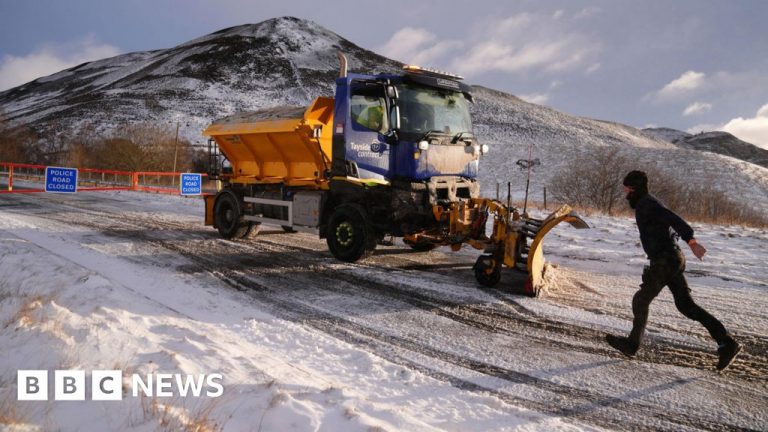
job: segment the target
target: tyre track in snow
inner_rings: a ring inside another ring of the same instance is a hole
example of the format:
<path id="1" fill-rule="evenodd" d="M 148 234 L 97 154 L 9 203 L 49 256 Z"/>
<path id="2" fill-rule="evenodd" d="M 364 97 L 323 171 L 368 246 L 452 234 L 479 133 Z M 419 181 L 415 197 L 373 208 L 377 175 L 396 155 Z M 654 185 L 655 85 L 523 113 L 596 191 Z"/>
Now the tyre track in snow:
<path id="1" fill-rule="evenodd" d="M 669 414 L 665 409 L 646 403 L 605 395 L 601 393 L 568 386 L 430 346 L 406 337 L 383 333 L 378 329 L 363 325 L 302 300 L 281 295 L 280 289 L 271 288 L 278 282 L 288 280 L 295 283 L 310 282 L 304 278 L 275 277 L 275 281 L 254 280 L 251 274 L 236 272 L 220 272 L 221 261 L 194 258 L 210 272 L 235 289 L 251 293 L 254 301 L 267 305 L 275 313 L 283 318 L 309 326 L 338 339 L 366 348 L 372 353 L 394 363 L 403 365 L 449 383 L 464 390 L 491 394 L 508 403 L 537 411 L 561 416 L 604 427 L 615 428 L 629 428 L 633 430 L 680 430 L 688 427 L 705 430 L 749 430 L 714 420 L 703 419 L 686 413 Z M 531 386 L 542 393 L 540 398 L 535 399 L 525 398 L 451 374 L 417 361 L 413 357 L 413 353 L 428 359 L 430 363 L 444 363 L 455 368 L 466 369 L 506 382 Z M 631 419 L 609 412 L 596 411 L 607 408 L 633 414 Z M 354 289 L 334 289 L 341 294 L 355 295 Z M 422 309 L 429 312 L 435 312 L 434 304 L 424 303 Z M 459 318 L 458 321 L 477 327 L 476 322 Z M 681 379 L 667 385 L 684 384 L 688 381 Z M 394 299 L 403 300 L 400 296 L 388 296 Z M 327 275 L 313 273 L 314 277 Z"/>
<path id="2" fill-rule="evenodd" d="M 672 364 L 710 370 L 716 359 L 714 348 L 706 349 L 656 335 L 648 334 L 636 358 L 646 362 Z M 730 367 L 726 373 L 748 381 L 764 383 L 768 382 L 768 337 L 736 331 L 732 334 L 744 345 L 736 363 Z M 564 287 L 551 295 L 553 301 L 575 308 L 590 311 L 596 311 L 595 304 L 604 304 L 600 294 L 592 291 L 590 287 L 570 276 L 557 280 Z M 609 307 L 610 315 L 632 322 L 633 316 L 623 311 L 631 311 L 631 304 L 615 307 Z M 682 333 L 680 326 L 657 320 L 652 323 L 653 327 L 676 333 Z M 688 336 L 694 336 L 706 345 L 712 346 L 712 339 L 708 334 L 703 332 L 696 334 L 685 333 Z M 676 310 L 672 313 L 678 317 Z M 652 329 L 646 331 L 651 334 Z"/>
<path id="3" fill-rule="evenodd" d="M 232 257 L 233 248 L 238 249 L 244 258 L 235 263 L 222 260 L 208 270 L 213 274 L 226 277 L 234 272 L 246 271 L 258 266 L 262 269 L 279 266 L 289 271 L 283 272 L 283 279 L 289 279 L 290 269 L 306 266 L 314 266 L 333 275 L 321 289 L 338 291 L 333 282 L 339 279 L 356 286 L 409 304 L 420 309 L 484 330 L 507 334 L 523 334 L 528 338 L 567 349 L 620 359 L 625 359 L 622 355 L 607 347 L 604 342 L 605 331 L 543 317 L 525 308 L 508 295 L 497 289 L 483 288 L 475 285 L 470 289 L 482 291 L 497 299 L 502 305 L 472 304 L 478 298 L 470 296 L 455 296 L 452 300 L 447 298 L 445 292 L 439 292 L 440 297 L 431 296 L 410 289 L 402 284 L 382 281 L 332 268 L 335 262 L 326 251 L 318 251 L 315 244 L 301 246 L 303 238 L 290 244 L 274 240 L 272 235 L 257 235 L 258 241 L 226 241 L 218 238 L 218 234 L 211 229 L 148 215 L 134 221 L 114 220 L 114 214 L 96 210 L 83 206 L 73 206 L 94 218 L 107 219 L 118 227 L 91 226 L 91 228 L 124 237 L 119 231 L 140 232 L 197 233 L 196 238 L 227 242 L 229 248 L 220 249 L 220 255 Z M 641 361 L 707 370 L 711 370 L 714 359 L 712 352 L 673 341 L 653 341 L 649 339 L 636 358 Z M 751 338 L 737 363 L 729 369 L 728 374 L 749 381 L 765 381 L 768 376 L 768 365 L 764 353 L 768 351 L 768 344 L 762 340 Z M 409 252 L 403 255 L 389 254 L 373 258 L 387 261 L 386 266 L 369 261 L 351 266 L 358 268 L 369 268 L 384 272 L 399 271 L 399 266 L 420 268 L 412 276 L 429 273 L 446 277 L 441 265 L 436 269 L 418 258 L 428 258 L 429 254 Z M 166 249 L 170 249 L 198 263 L 201 249 L 185 250 L 170 241 L 144 236 L 144 240 Z M 265 253 L 270 254 L 267 260 L 260 261 L 253 257 Z M 362 290 L 344 291 L 344 294 L 360 296 Z M 474 284 L 470 269 L 466 269 L 467 277 Z M 532 329 L 540 331 L 540 335 L 531 334 Z M 86 222 L 68 221 L 82 226 Z M 553 334 L 561 336 L 553 341 Z M 291 235 L 291 240 L 296 240 L 297 235 Z M 284 240 L 285 233 L 277 236 Z M 300 283 L 313 283 L 308 279 Z"/>
<path id="4" fill-rule="evenodd" d="M 560 384 L 428 346 L 408 338 L 383 333 L 299 300 L 282 296 L 274 283 L 287 280 L 294 283 L 308 282 L 303 278 L 274 277 L 275 281 L 254 280 L 246 268 L 221 270 L 230 263 L 211 258 L 216 253 L 202 255 L 173 243 L 145 238 L 147 242 L 176 252 L 196 262 L 203 269 L 237 290 L 252 294 L 253 301 L 267 305 L 281 317 L 307 325 L 341 340 L 368 348 L 373 354 L 450 383 L 459 388 L 472 391 L 492 394 L 506 402 L 537 411 L 568 417 L 603 427 L 622 428 L 630 426 L 635 430 L 680 430 L 681 426 L 707 430 L 745 430 L 736 426 L 690 416 L 687 412 L 682 415 L 670 415 L 649 404 L 630 401 Z M 521 397 L 431 368 L 410 358 L 403 351 L 420 354 L 433 362 L 444 363 L 510 382 L 534 387 L 547 394 L 540 400 L 533 400 Z M 275 260 L 281 269 L 296 267 L 295 257 L 269 255 L 273 265 Z M 632 413 L 634 418 L 628 419 L 609 413 L 593 412 L 604 407 Z M 225 244 L 225 249 L 244 245 L 238 242 L 218 241 Z M 422 309 L 433 312 L 434 306 L 430 304 Z M 355 294 L 351 291 L 333 290 L 346 294 Z M 631 422 L 642 418 L 640 424 Z"/>
<path id="5" fill-rule="evenodd" d="M 180 243 L 181 238 L 159 239 L 150 233 L 182 231 L 190 234 L 190 225 L 154 217 L 129 221 L 117 219 L 115 214 L 84 208 L 83 212 L 91 216 L 88 221 L 62 213 L 37 216 L 93 229 L 107 235 L 133 240 L 139 239 L 148 244 L 177 253 L 194 262 L 201 270 L 211 274 L 233 288 L 251 293 L 255 301 L 266 303 L 286 317 L 356 344 L 370 347 L 375 354 L 426 373 L 464 389 L 491 393 L 508 402 L 536 410 L 574 418 L 601 426 L 625 428 L 629 426 L 626 417 L 618 424 L 613 416 L 594 411 L 601 408 L 612 407 L 632 414 L 633 419 L 645 419 L 632 428 L 677 429 L 681 426 L 712 430 L 738 430 L 738 426 L 725 424 L 681 413 L 667 414 L 657 407 L 639 402 L 634 402 L 560 384 L 472 359 L 401 337 L 381 332 L 295 299 L 288 299 L 264 283 L 264 269 L 269 280 L 306 284 L 314 281 L 299 273 L 291 273 L 290 268 L 307 267 L 315 271 L 311 277 L 323 279 L 322 289 L 335 291 L 346 296 L 355 295 L 377 296 L 403 302 L 416 308 L 484 331 L 524 336 L 534 340 L 552 342 L 546 337 L 547 332 L 594 340 L 603 339 L 601 331 L 541 318 L 492 289 L 484 291 L 505 302 L 501 305 L 466 304 L 466 298 L 445 299 L 415 292 L 397 283 L 388 283 L 336 269 L 327 256 L 302 247 L 283 244 L 269 239 L 263 242 L 234 242 L 215 239 L 197 227 L 191 230 L 197 239 L 205 241 L 207 252 L 201 253 L 200 245 L 186 246 Z M 425 357 L 510 382 L 529 385 L 554 396 L 545 402 L 530 400 L 438 371 L 410 359 L 399 351 L 415 352 Z M 596 354 L 615 357 L 611 351 L 599 348 L 590 348 L 557 340 L 556 345 L 566 350 L 577 349 Z M 231 263 L 233 249 L 246 256 L 241 262 Z M 543 331 L 545 336 L 531 335 L 530 328 Z M 649 423 L 648 417 L 660 419 L 663 423 Z M 369 267 L 363 264 L 350 266 L 355 269 Z M 373 269 L 387 271 L 388 267 L 373 267 Z M 333 283 L 340 279 L 344 284 Z"/>
<path id="6" fill-rule="evenodd" d="M 477 297 L 459 297 L 449 300 L 444 292 L 439 293 L 440 297 L 431 296 L 409 289 L 404 284 L 363 277 L 345 272 L 336 272 L 333 277 L 407 302 L 420 308 L 481 329 L 502 333 L 523 334 L 532 339 L 551 342 L 553 333 L 573 340 L 556 339 L 556 345 L 562 348 L 621 359 L 626 358 L 607 346 L 604 341 L 605 330 L 554 320 L 534 313 L 518 303 L 509 295 L 499 290 L 473 286 L 472 289 L 482 291 L 498 300 L 502 304 L 476 304 Z M 648 338 L 643 349 L 636 358 L 641 361 L 707 370 L 711 370 L 716 359 L 712 351 L 670 340 L 652 340 Z M 768 381 L 768 363 L 765 354 L 768 350 L 768 341 L 746 335 L 739 335 L 739 339 L 745 341 L 745 348 L 737 363 L 726 373 L 748 381 Z M 278 250 L 290 249 L 302 253 L 317 253 L 318 250 L 266 240 Z M 414 261 L 398 255 L 387 255 L 389 261 L 400 260 L 405 263 Z M 441 271 L 428 268 L 430 264 L 424 264 L 422 273 L 426 272 L 446 276 Z M 543 332 L 543 337 L 531 333 L 532 329 Z M 373 267 L 378 270 L 388 271 L 392 268 Z M 674 326 L 665 326 L 670 330 L 677 331 Z M 360 266 L 371 266 L 367 261 Z M 471 269 L 463 270 L 471 275 Z M 358 296 L 358 291 L 349 293 Z M 595 345 L 584 345 L 590 341 Z"/>
<path id="7" fill-rule="evenodd" d="M 551 335 L 556 334 L 577 340 L 573 342 L 557 340 L 557 345 L 562 348 L 623 359 L 621 355 L 605 347 L 603 341 L 604 331 L 550 319 L 531 312 L 498 290 L 477 288 L 498 299 L 506 308 L 479 306 L 466 303 L 477 298 L 465 297 L 448 301 L 442 291 L 439 298 L 403 289 L 401 284 L 387 283 L 332 269 L 334 279 L 341 278 L 352 284 L 393 296 L 414 306 L 481 329 L 507 333 L 524 333 L 528 338 L 552 342 Z M 240 268 L 230 269 L 232 262 L 219 262 L 219 268 L 210 270 L 216 274 L 229 274 L 233 271 L 248 269 L 254 265 L 275 266 L 279 257 L 288 255 L 282 262 L 282 267 L 287 269 L 300 267 L 300 263 L 320 266 L 328 272 L 328 255 L 310 246 L 289 245 L 271 240 L 270 236 L 263 236 L 258 242 L 228 242 L 234 247 L 246 249 L 241 252 L 271 253 L 269 260 L 258 262 L 248 258 L 240 262 Z M 114 213 L 96 210 L 76 202 L 59 202 L 61 206 L 73 208 L 94 218 L 108 220 L 108 226 L 96 225 L 89 227 L 108 233 L 117 233 L 121 231 L 148 231 L 175 233 L 196 234 L 195 238 L 218 240 L 216 232 L 206 228 L 151 215 L 141 215 L 142 219 L 130 221 L 115 219 Z M 641 361 L 710 370 L 714 358 L 711 352 L 673 341 L 656 342 L 650 341 L 637 357 Z M 749 381 L 765 381 L 768 373 L 765 354 L 768 350 L 768 343 L 763 339 L 750 337 L 738 362 L 729 369 L 728 374 Z M 368 262 L 355 266 L 389 272 L 400 265 L 407 268 L 418 267 L 422 273 L 427 272 L 445 277 L 444 273 L 430 268 L 430 264 L 411 257 L 419 256 L 423 259 L 427 254 L 410 253 L 407 258 L 402 255 L 384 255 L 389 265 L 381 266 Z M 190 253 L 172 246 L 175 251 L 193 260 L 197 258 L 199 249 Z M 168 243 L 157 243 L 158 239 L 144 236 L 145 240 L 167 249 Z M 544 331 L 544 336 L 535 336 L 530 333 L 531 328 Z M 82 221 L 69 219 L 68 223 L 87 225 Z M 590 341 L 597 345 L 585 345 L 583 341 Z M 229 255 L 232 250 L 223 250 L 224 254 Z M 334 287 L 331 280 L 328 287 Z"/>
<path id="8" fill-rule="evenodd" d="M 529 333 L 531 329 L 541 330 L 547 335 L 555 334 L 576 339 L 576 344 L 558 340 L 558 344 L 563 348 L 618 358 L 624 357 L 603 346 L 604 331 L 546 318 L 532 312 L 517 303 L 507 295 L 495 289 L 481 289 L 501 302 L 506 308 L 483 306 L 467 303 L 477 299 L 470 296 L 447 300 L 445 292 L 439 292 L 440 298 L 402 288 L 402 284 L 384 282 L 330 268 L 334 280 L 341 278 L 362 288 L 375 290 L 382 294 L 388 294 L 422 309 L 427 310 L 481 329 L 508 332 L 510 323 L 517 333 L 522 332 L 532 338 L 537 338 Z M 305 265 L 315 265 L 327 272 L 332 265 L 328 254 L 311 247 L 292 245 L 274 241 L 268 236 L 263 236 L 258 242 L 229 241 L 231 247 L 239 248 L 246 257 L 233 268 L 233 261 L 222 261 L 214 271 L 218 274 L 228 274 L 234 271 L 247 270 L 254 266 L 270 267 L 279 264 L 285 269 L 296 268 Z M 215 231 L 175 221 L 150 215 L 131 221 L 116 219 L 114 214 L 71 203 L 59 204 L 68 207 L 73 207 L 93 218 L 108 220 L 107 226 L 98 224 L 88 227 L 125 238 L 124 232 L 135 234 L 149 231 L 173 233 L 184 232 L 187 237 L 177 238 L 186 240 L 191 231 L 199 239 L 219 240 Z M 658 343 L 650 341 L 637 357 L 642 361 L 711 370 L 712 353 L 699 348 L 671 341 Z M 750 338 L 743 353 L 727 374 L 749 381 L 765 381 L 768 371 L 765 355 L 768 350 L 766 340 Z M 385 267 L 366 262 L 352 267 L 375 269 L 381 271 L 392 271 L 392 261 L 400 261 L 401 265 L 410 266 L 419 261 L 411 258 L 419 255 L 423 259 L 427 254 L 410 253 L 407 259 L 400 255 L 384 255 L 389 264 Z M 192 260 L 196 261 L 201 250 L 184 251 L 166 241 L 143 235 L 144 240 L 166 249 L 170 248 Z M 428 272 L 446 277 L 440 270 L 428 269 L 429 263 L 422 263 L 423 269 L 420 273 Z M 271 253 L 268 261 L 258 261 L 252 258 L 255 253 Z M 87 225 L 86 221 L 69 220 L 65 222 L 81 225 Z M 221 250 L 221 254 L 232 257 L 231 250 Z M 597 346 L 583 345 L 584 341 L 592 341 Z M 537 339 L 551 340 L 545 336 Z M 332 279 L 328 286 L 333 287 Z"/>

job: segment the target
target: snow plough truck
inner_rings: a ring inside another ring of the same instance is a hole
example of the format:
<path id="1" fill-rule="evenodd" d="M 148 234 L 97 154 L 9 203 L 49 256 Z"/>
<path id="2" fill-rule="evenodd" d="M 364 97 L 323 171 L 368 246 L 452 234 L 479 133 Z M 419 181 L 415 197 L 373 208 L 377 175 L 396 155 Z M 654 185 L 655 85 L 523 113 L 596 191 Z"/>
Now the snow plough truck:
<path id="1" fill-rule="evenodd" d="M 492 287 L 500 281 L 502 265 L 526 272 L 525 292 L 536 296 L 543 281 L 544 264 L 542 238 L 559 222 L 567 222 L 579 229 L 588 225 L 566 205 L 543 219 L 536 219 L 497 199 L 481 198 L 478 177 L 479 159 L 490 150 L 473 135 L 469 106 L 473 101 L 470 88 L 458 76 L 414 66 L 405 66 L 402 74 L 348 74 L 346 57 L 339 53 L 341 68 L 335 89 L 335 98 L 318 97 L 307 107 L 278 107 L 232 115 L 214 122 L 202 132 L 209 138 L 209 177 L 219 182 L 218 194 L 205 196 L 205 224 L 214 226 L 227 239 L 243 238 L 258 232 L 262 223 L 282 226 L 285 231 L 313 232 L 326 240 L 331 254 L 339 260 L 353 263 L 372 254 L 376 246 L 397 237 L 416 251 L 428 251 L 442 245 L 458 251 L 465 243 L 482 251 L 473 268 L 478 283 Z M 492 219 L 492 230 L 485 227 Z"/>

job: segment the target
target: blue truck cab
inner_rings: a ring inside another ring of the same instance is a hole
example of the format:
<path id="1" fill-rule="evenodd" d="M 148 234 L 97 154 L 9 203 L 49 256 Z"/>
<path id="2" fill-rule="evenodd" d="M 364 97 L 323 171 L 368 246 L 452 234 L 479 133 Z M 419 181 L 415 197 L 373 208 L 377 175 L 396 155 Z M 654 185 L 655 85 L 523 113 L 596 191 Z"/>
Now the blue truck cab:
<path id="1" fill-rule="evenodd" d="M 403 75 L 386 74 L 376 75 L 346 74 L 336 80 L 335 108 L 334 108 L 332 177 L 370 184 L 382 184 L 409 189 L 428 189 L 431 183 L 434 190 L 434 197 L 454 200 L 458 197 L 468 198 L 475 194 L 479 158 L 488 148 L 480 145 L 473 134 L 469 108 L 472 98 L 469 86 L 459 81 L 460 77 L 414 67 L 407 66 Z"/>

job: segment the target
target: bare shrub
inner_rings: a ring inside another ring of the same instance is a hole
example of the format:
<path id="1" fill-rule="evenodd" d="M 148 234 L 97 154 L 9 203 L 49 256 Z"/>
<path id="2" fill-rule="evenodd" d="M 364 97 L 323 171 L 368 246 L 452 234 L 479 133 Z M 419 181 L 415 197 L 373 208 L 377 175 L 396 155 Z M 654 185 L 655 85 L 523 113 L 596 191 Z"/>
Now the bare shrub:
<path id="1" fill-rule="evenodd" d="M 131 171 L 172 171 L 175 165 L 176 171 L 187 171 L 200 164 L 204 157 L 193 149 L 188 141 L 176 138 L 175 127 L 147 123 L 123 125 L 106 134 L 97 132 L 93 125 L 87 124 L 75 132 L 63 130 L 54 122 L 48 123 L 43 135 L 38 135 L 30 127 L 14 125 L 0 113 L 0 161 L 46 165 L 62 165 L 79 167 Z"/>
<path id="2" fill-rule="evenodd" d="M 552 178 L 549 190 L 555 200 L 584 208 L 595 208 L 610 215 L 614 215 L 614 210 L 623 199 L 622 184 L 623 176 L 628 172 L 627 168 L 630 164 L 628 158 L 615 147 L 605 147 L 596 151 L 582 154 L 572 160 L 565 169 Z"/>
<path id="3" fill-rule="evenodd" d="M 32 326 L 43 322 L 42 307 L 53 299 L 53 295 L 34 295 L 32 296 L 19 298 L 22 302 L 20 307 L 16 313 L 12 315 L 8 321 L 4 323 L 3 328 L 7 328 L 12 325 L 21 326 Z"/>
<path id="4" fill-rule="evenodd" d="M 0 161 L 7 162 L 24 163 L 28 163 L 32 162 L 31 153 L 32 144 L 36 141 L 36 136 L 29 128 L 12 125 L 0 112 Z"/>
<path id="5" fill-rule="evenodd" d="M 92 143 L 85 144 L 80 140 L 74 143 L 70 151 L 71 159 L 81 161 L 81 163 L 93 168 L 129 171 L 173 171 L 174 165 L 177 171 L 189 169 L 192 165 L 192 153 L 188 142 L 181 140 L 177 143 L 174 131 L 165 127 L 149 124 L 140 124 L 124 126 L 113 131 L 109 136 L 96 140 Z M 85 158 L 79 155 L 84 152 Z"/>
<path id="6" fill-rule="evenodd" d="M 72 137 L 67 139 L 68 143 L 68 151 L 65 158 L 62 162 L 67 166 L 80 167 L 90 167 L 94 158 L 93 152 L 102 138 L 96 131 L 94 126 L 87 124 L 80 129 L 77 134 Z"/>
<path id="7" fill-rule="evenodd" d="M 645 171 L 649 179 L 649 192 L 655 196 L 666 206 L 691 221 L 725 224 L 737 224 L 761 227 L 768 226 L 768 217 L 735 201 L 725 193 L 717 190 L 714 186 L 716 179 L 712 178 L 694 184 L 680 181 L 669 173 L 655 166 L 641 163 L 615 147 L 603 147 L 578 155 L 559 173 L 552 178 L 549 189 L 552 196 L 556 201 L 567 203 L 579 209 L 594 210 L 611 215 L 628 212 L 629 208 L 626 203 L 622 188 L 623 177 L 630 171 L 637 169 Z"/>
<path id="8" fill-rule="evenodd" d="M 173 400 L 165 402 L 161 402 L 155 397 L 148 397 L 142 396 L 141 403 L 145 421 L 157 422 L 158 430 L 167 431 L 200 432 L 217 432 L 223 430 L 223 425 L 214 420 L 212 414 L 218 404 L 216 400 L 190 408 L 185 407 L 182 399 L 177 398 Z"/>
<path id="9" fill-rule="evenodd" d="M 14 427 L 18 427 L 20 431 L 23 430 L 22 426 L 28 423 L 31 417 L 30 409 L 30 405 L 24 405 L 16 400 L 16 395 L 10 391 L 6 391 L 2 397 L 0 397 L 0 429 L 5 430 L 14 430 Z"/>
<path id="10" fill-rule="evenodd" d="M 95 126 L 87 124 L 75 132 L 63 130 L 54 122 L 48 124 L 44 136 L 38 136 L 29 127 L 12 125 L 0 112 L 0 161 L 9 162 L 54 165 L 62 164 L 67 166 L 128 171 L 174 171 L 188 171 L 200 165 L 205 156 L 195 151 L 187 140 L 176 139 L 175 127 L 147 123 L 123 125 L 106 134 L 97 132 Z"/>

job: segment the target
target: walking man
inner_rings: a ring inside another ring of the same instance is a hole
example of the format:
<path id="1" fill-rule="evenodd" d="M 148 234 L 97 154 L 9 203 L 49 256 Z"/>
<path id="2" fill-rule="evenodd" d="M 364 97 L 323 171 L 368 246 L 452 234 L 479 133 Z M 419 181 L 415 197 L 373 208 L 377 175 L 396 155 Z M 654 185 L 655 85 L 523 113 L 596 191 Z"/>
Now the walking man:
<path id="1" fill-rule="evenodd" d="M 685 316 L 702 324 L 718 344 L 719 360 L 716 369 L 722 370 L 729 366 L 742 347 L 727 332 L 724 326 L 714 317 L 695 303 L 690 294 L 690 289 L 684 276 L 685 257 L 677 245 L 678 237 L 682 238 L 689 246 L 696 257 L 701 260 L 707 250 L 695 240 L 693 229 L 679 216 L 665 207 L 654 197 L 648 193 L 648 176 L 642 171 L 631 171 L 623 181 L 625 195 L 630 205 L 634 209 L 642 246 L 650 261 L 650 265 L 644 268 L 640 290 L 633 296 L 632 307 L 634 318 L 632 331 L 627 338 L 608 334 L 605 339 L 612 347 L 632 358 L 640 348 L 648 317 L 649 305 L 665 286 L 669 287 L 673 295 L 676 307 Z"/>

